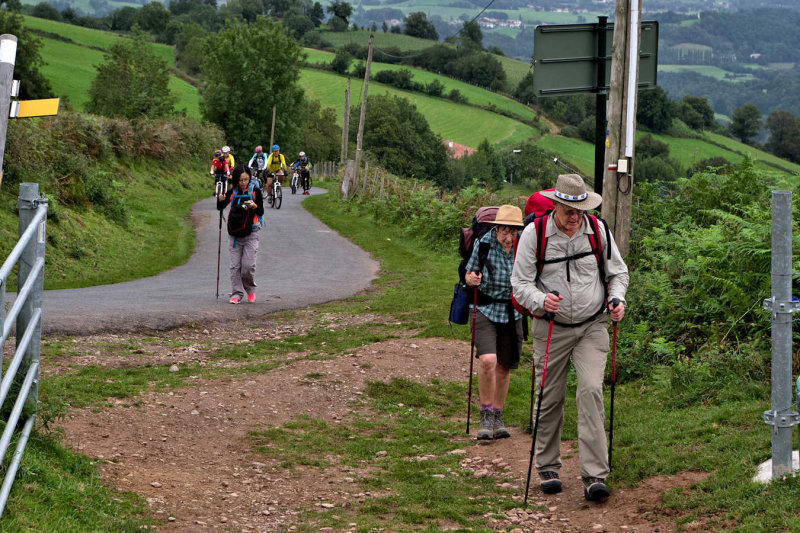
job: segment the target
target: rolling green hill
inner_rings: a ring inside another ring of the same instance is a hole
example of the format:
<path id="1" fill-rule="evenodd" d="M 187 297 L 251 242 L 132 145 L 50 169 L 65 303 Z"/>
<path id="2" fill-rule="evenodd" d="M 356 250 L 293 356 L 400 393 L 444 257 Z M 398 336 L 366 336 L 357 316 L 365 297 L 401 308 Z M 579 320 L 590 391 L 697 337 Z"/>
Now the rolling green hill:
<path id="1" fill-rule="evenodd" d="M 512 99 L 473 85 L 464 82 L 416 68 L 407 66 L 373 62 L 371 69 L 372 74 L 385 70 L 396 71 L 405 68 L 412 72 L 414 81 L 425 84 L 437 80 L 444 85 L 446 93 L 453 89 L 457 89 L 466 99 L 470 104 L 487 107 L 491 105 L 506 112 L 511 113 L 526 120 L 533 120 L 535 114 L 531 108 Z M 329 64 L 334 57 L 333 53 L 310 49 L 306 49 L 308 63 L 321 64 Z"/>
<path id="2" fill-rule="evenodd" d="M 484 110 L 458 104 L 442 98 L 434 98 L 418 93 L 403 91 L 378 83 L 369 83 L 369 95 L 388 94 L 402 96 L 412 101 L 427 119 L 433 131 L 447 139 L 475 148 L 485 138 L 504 147 L 511 148 L 539 135 L 535 129 L 518 121 Z M 346 87 L 346 78 L 329 72 L 310 69 L 303 69 L 301 73 L 301 82 L 309 96 L 320 101 L 323 105 L 334 109 L 339 119 L 343 118 L 344 108 L 344 94 Z M 360 101 L 361 85 L 358 81 L 351 85 L 351 105 L 355 106 Z"/>
<path id="3" fill-rule="evenodd" d="M 104 53 L 112 44 L 123 37 L 115 34 L 27 16 L 24 23 L 31 29 L 46 33 L 39 35 L 59 35 L 62 39 L 42 37 L 42 57 L 45 64 L 41 69 L 42 73 L 50 79 L 54 91 L 57 96 L 67 96 L 74 109 L 83 110 L 88 100 L 88 90 L 96 74 L 96 66 L 104 60 Z M 178 98 L 176 109 L 180 110 L 185 109 L 188 116 L 200 118 L 198 90 L 183 79 L 171 74 L 169 87 Z M 153 49 L 173 67 L 175 63 L 173 47 L 152 43 Z"/>

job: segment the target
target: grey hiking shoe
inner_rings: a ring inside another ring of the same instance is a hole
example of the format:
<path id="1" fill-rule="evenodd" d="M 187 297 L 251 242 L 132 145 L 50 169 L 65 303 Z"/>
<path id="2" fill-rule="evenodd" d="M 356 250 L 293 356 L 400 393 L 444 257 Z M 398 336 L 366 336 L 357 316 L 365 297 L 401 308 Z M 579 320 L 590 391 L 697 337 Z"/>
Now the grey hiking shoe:
<path id="1" fill-rule="evenodd" d="M 477 440 L 492 440 L 493 436 L 493 426 L 495 418 L 495 412 L 491 409 L 481 409 L 480 414 L 480 427 L 477 433 Z"/>
<path id="2" fill-rule="evenodd" d="M 495 409 L 494 412 L 493 435 L 493 439 L 498 439 L 509 438 L 511 435 L 507 428 L 504 425 L 502 418 L 502 409 Z"/>
<path id="3" fill-rule="evenodd" d="M 586 500 L 591 501 L 599 501 L 609 497 L 610 493 L 609 489 L 604 483 L 604 479 L 593 477 L 583 477 L 582 479 L 584 486 L 584 495 Z"/>
<path id="4" fill-rule="evenodd" d="M 562 491 L 562 482 L 560 481 L 558 471 L 542 471 L 538 473 L 540 480 L 540 489 L 546 494 L 555 494 Z"/>

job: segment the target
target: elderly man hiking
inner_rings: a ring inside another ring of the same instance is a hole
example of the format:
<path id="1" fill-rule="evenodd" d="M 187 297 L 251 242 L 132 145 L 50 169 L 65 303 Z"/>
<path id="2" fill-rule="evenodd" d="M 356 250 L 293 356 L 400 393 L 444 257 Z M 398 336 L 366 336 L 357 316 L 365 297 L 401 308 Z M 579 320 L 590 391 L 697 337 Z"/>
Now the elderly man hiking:
<path id="1" fill-rule="evenodd" d="M 475 336 L 476 356 L 479 361 L 478 372 L 478 386 L 481 405 L 480 418 L 481 422 L 477 435 L 479 442 L 511 437 L 502 420 L 502 411 L 507 395 L 511 370 L 518 367 L 522 344 L 522 316 L 514 310 L 511 301 L 511 288 L 510 277 L 513 264 L 513 244 L 519 230 L 523 228 L 522 212 L 517 206 L 503 205 L 497 211 L 492 230 L 487 232 L 478 242 L 466 267 L 465 281 L 469 287 L 478 287 L 478 302 L 475 320 Z"/>
<path id="2" fill-rule="evenodd" d="M 538 383 L 541 378 L 549 339 L 549 355 L 541 399 L 539 426 L 535 447 L 536 466 L 542 491 L 549 494 L 561 492 L 562 488 L 559 472 L 561 465 L 560 444 L 569 360 L 571 354 L 577 378 L 578 435 L 580 468 L 586 500 L 601 500 L 610 494 L 605 482 L 609 470 L 602 386 L 609 344 L 607 308 L 614 323 L 622 320 L 625 310 L 625 295 L 629 279 L 627 268 L 605 222 L 585 212 L 600 206 L 602 196 L 587 190 L 580 175 L 559 175 L 555 190 L 541 193 L 554 201 L 554 210 L 531 223 L 521 236 L 511 279 L 515 300 L 541 320 L 534 320 L 534 359 Z M 551 320 L 553 324 L 550 340 L 548 334 Z"/>

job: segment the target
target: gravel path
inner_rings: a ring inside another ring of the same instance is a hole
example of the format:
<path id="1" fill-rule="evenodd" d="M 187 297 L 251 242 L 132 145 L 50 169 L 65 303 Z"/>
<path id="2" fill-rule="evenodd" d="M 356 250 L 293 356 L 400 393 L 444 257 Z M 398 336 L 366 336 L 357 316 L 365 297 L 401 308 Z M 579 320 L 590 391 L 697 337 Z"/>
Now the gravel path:
<path id="1" fill-rule="evenodd" d="M 191 211 L 196 233 L 196 249 L 187 263 L 155 276 L 117 284 L 75 289 L 46 291 L 43 300 L 43 330 L 46 335 L 58 333 L 82 335 L 111 331 L 115 332 L 166 329 L 195 321 L 249 317 L 326 302 L 351 296 L 368 287 L 377 274 L 379 265 L 365 252 L 317 220 L 301 206 L 303 195 L 293 195 L 285 188 L 282 208 L 278 210 L 265 206 L 265 227 L 260 234 L 260 246 L 256 271 L 257 301 L 253 304 L 227 304 L 230 288 L 227 234 L 223 226 L 219 299 L 215 298 L 219 217 L 213 198 L 207 198 L 196 203 Z M 313 188 L 312 194 L 325 193 L 323 189 Z"/>

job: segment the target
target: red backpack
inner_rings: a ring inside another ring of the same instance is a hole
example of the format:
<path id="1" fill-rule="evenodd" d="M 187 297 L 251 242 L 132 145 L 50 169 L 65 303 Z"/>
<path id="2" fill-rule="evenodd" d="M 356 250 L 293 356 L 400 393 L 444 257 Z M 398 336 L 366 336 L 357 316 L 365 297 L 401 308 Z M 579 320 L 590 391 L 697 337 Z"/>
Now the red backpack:
<path id="1" fill-rule="evenodd" d="M 466 267 L 473 252 L 474 243 L 480 240 L 492 227 L 492 223 L 495 220 L 497 211 L 500 208 L 496 206 L 486 206 L 478 209 L 474 217 L 470 227 L 462 228 L 459 237 L 459 245 L 458 250 L 462 259 L 458 267 L 460 283 L 465 284 Z"/>

